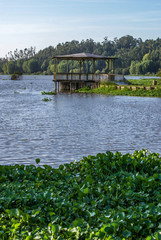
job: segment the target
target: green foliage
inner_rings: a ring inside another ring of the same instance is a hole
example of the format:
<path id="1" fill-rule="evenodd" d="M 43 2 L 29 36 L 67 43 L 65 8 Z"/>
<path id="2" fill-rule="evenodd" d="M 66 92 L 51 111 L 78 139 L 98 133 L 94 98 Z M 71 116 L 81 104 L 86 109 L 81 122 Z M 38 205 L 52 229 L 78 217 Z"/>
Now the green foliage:
<path id="1" fill-rule="evenodd" d="M 151 60 L 145 60 L 141 62 L 136 61 L 132 61 L 132 62 L 130 66 L 130 74 L 137 74 L 137 75 L 141 74 L 145 74 L 149 72 L 151 73 L 155 72 L 155 65 L 153 61 Z"/>
<path id="2" fill-rule="evenodd" d="M 33 59 L 30 59 L 28 62 L 28 73 L 33 73 L 38 71 L 39 69 L 38 63 L 37 60 Z"/>
<path id="3" fill-rule="evenodd" d="M 136 79 L 130 79 L 128 80 L 131 84 L 136 85 L 151 86 L 153 85 L 153 81 L 157 79 L 152 78 L 146 79 L 142 78 L 144 79 L 138 79 L 140 80 Z"/>
<path id="4" fill-rule="evenodd" d="M 157 74 L 158 77 L 161 77 L 161 68 L 160 68 Z"/>
<path id="5" fill-rule="evenodd" d="M 151 54 L 147 53 L 143 56 L 143 59 L 141 60 L 145 61 L 149 60 L 149 55 Z"/>
<path id="6" fill-rule="evenodd" d="M 93 89 L 88 89 L 84 88 L 77 90 L 77 92 L 86 93 L 91 93 L 100 94 L 109 95 L 118 96 L 116 95 L 123 96 L 132 96 L 149 97 L 161 97 L 161 89 L 159 86 L 158 89 L 153 89 L 149 90 L 141 89 L 132 90 L 126 86 L 124 86 L 124 89 L 119 89 L 114 86 L 110 85 L 112 86 L 108 86 L 110 87 L 105 86 Z"/>
<path id="7" fill-rule="evenodd" d="M 41 66 L 41 70 L 43 71 L 47 70 L 48 64 L 47 60 L 44 60 Z"/>
<path id="8" fill-rule="evenodd" d="M 89 87 L 86 87 L 76 90 L 76 92 L 81 92 L 79 93 L 83 92 L 81 93 L 86 93 L 90 92 L 91 88 Z"/>
<path id="9" fill-rule="evenodd" d="M 40 93 L 43 95 L 56 95 L 56 92 L 53 91 L 47 92 L 44 91 Z"/>
<path id="10" fill-rule="evenodd" d="M 141 151 L 136 151 L 132 154 L 128 153 L 124 155 L 118 152 L 114 153 L 108 151 L 105 153 L 99 153 L 95 156 L 83 157 L 82 161 L 60 165 L 57 170 L 47 165 L 37 167 L 33 165 L 26 166 L 22 165 L 0 166 L 0 190 L 1 194 L 0 203 L 0 239 L 8 240 L 15 239 L 93 239 L 97 240 L 104 239 L 127 239 L 131 240 L 150 239 L 156 240 L 161 238 L 161 160 L 158 153 L 148 153 L 145 149 Z M 36 163 L 40 164 L 40 159 L 36 159 Z"/>
<path id="11" fill-rule="evenodd" d="M 102 84 L 101 85 L 107 86 L 112 85 L 116 86 L 117 84 L 115 82 L 111 81 L 104 81 L 100 83 Z"/>
<path id="12" fill-rule="evenodd" d="M 108 56 L 114 56 L 119 58 L 116 62 L 116 73 L 129 74 L 129 68 L 130 70 L 130 74 L 144 74 L 148 72 L 152 73 L 156 73 L 161 66 L 160 52 L 161 40 L 160 38 L 153 40 L 147 40 L 143 41 L 139 38 L 137 39 L 129 35 L 127 35 L 118 39 L 116 38 L 112 41 L 105 37 L 103 42 L 96 42 L 92 39 L 83 40 L 79 42 L 74 40 L 70 42 L 60 43 L 55 47 L 50 46 L 36 53 L 34 47 L 26 48 L 20 51 L 16 49 L 14 52 L 10 52 L 5 60 L 1 64 L 1 68 L 4 74 L 12 74 L 16 70 L 23 71 L 23 73 L 30 73 L 39 72 L 45 74 L 53 74 L 54 70 L 54 63 L 52 57 L 56 55 L 77 53 L 80 52 L 87 52 L 99 55 Z M 96 71 L 101 71 L 106 72 L 107 68 L 105 61 L 96 61 L 95 66 Z M 71 61 L 69 61 L 69 67 L 75 72 L 79 72 L 79 62 L 74 60 L 73 67 Z M 61 72 L 66 72 L 67 68 L 65 61 L 61 61 L 58 65 L 58 70 Z M 92 65 L 89 61 L 88 67 L 85 63 L 85 71 L 93 72 Z M 8 67 L 9 62 L 13 62 L 15 66 L 14 71 L 11 65 Z M 136 64 L 132 64 L 133 61 Z"/>
<path id="13" fill-rule="evenodd" d="M 24 73 L 28 73 L 29 69 L 28 68 L 28 61 L 24 61 L 26 62 L 23 62 L 22 67 Z"/>
<path id="14" fill-rule="evenodd" d="M 53 100 L 50 98 L 44 98 L 41 100 L 47 102 Z"/>
<path id="15" fill-rule="evenodd" d="M 11 80 L 18 80 L 19 78 L 22 74 L 22 73 L 18 71 L 14 71 L 14 72 L 11 76 Z"/>

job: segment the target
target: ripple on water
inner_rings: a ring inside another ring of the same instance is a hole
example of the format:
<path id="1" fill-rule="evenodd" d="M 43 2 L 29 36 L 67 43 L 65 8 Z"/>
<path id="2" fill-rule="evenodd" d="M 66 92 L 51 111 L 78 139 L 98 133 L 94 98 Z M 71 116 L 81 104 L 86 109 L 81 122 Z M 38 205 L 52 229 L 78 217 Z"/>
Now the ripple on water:
<path id="1" fill-rule="evenodd" d="M 149 150 L 161 153 L 161 98 L 126 97 L 116 96 L 117 97 L 83 94 L 58 94 L 55 96 L 51 96 L 52 101 L 48 102 L 41 101 L 45 97 L 41 95 L 42 90 L 49 91 L 53 90 L 52 76 L 24 76 L 21 80 L 17 81 L 5 80 L 0 79 L 0 85 L 1 89 L 0 96 L 0 157 L 0 164 L 12 164 L 16 163 L 25 164 L 33 164 L 36 158 L 41 158 L 41 164 L 48 164 L 57 167 L 61 164 L 76 160 L 80 160 L 83 156 L 94 155 L 100 152 L 104 152 L 108 150 L 115 151 L 120 151 L 123 153 L 132 152 L 136 149 L 148 148 Z"/>

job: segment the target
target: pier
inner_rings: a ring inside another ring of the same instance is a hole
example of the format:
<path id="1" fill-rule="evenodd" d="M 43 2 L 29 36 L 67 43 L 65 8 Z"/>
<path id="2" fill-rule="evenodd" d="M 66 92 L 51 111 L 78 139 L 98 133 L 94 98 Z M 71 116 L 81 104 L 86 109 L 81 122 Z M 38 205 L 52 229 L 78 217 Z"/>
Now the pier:
<path id="1" fill-rule="evenodd" d="M 109 81 L 114 81 L 115 79 L 115 63 L 116 57 L 111 57 L 96 55 L 88 53 L 76 53 L 78 54 L 62 55 L 58 55 L 53 57 L 54 61 L 54 77 L 53 81 L 55 82 L 55 91 L 70 91 L 85 87 L 89 87 L 92 89 L 98 87 L 99 87 L 101 82 L 111 80 Z M 96 61 L 101 61 L 101 60 L 106 62 L 106 67 L 107 65 L 106 72 L 104 73 L 97 73 L 95 66 Z M 60 72 L 58 69 L 58 65 L 60 61 L 66 60 L 66 72 Z M 74 61 L 78 61 L 79 70 L 77 69 L 76 68 L 77 72 L 74 72 L 73 65 Z M 92 72 L 91 69 L 91 65 L 92 67 Z M 90 65 L 90 69 L 89 71 L 89 67 Z"/>

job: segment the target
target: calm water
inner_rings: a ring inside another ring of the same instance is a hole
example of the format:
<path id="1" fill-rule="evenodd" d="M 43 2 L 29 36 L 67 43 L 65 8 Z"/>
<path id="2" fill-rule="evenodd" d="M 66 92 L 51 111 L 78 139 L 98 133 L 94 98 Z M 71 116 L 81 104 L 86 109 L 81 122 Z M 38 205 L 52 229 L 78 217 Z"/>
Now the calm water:
<path id="1" fill-rule="evenodd" d="M 49 164 L 56 167 L 60 164 L 76 160 L 80 160 L 83 156 L 94 155 L 100 152 L 104 152 L 108 150 L 125 152 L 132 152 L 137 149 L 147 148 L 153 152 L 157 152 L 161 154 L 161 98 L 124 97 L 120 96 L 112 97 L 84 94 L 58 94 L 55 96 L 47 96 L 53 100 L 49 102 L 41 101 L 45 96 L 41 95 L 41 91 L 45 90 L 49 91 L 53 90 L 54 84 L 52 81 L 52 76 L 23 76 L 22 80 L 15 81 L 7 80 L 10 76 L 0 76 L 0 164 L 9 164 L 20 163 L 29 164 L 34 163 L 36 158 L 41 158 L 41 164 Z"/>

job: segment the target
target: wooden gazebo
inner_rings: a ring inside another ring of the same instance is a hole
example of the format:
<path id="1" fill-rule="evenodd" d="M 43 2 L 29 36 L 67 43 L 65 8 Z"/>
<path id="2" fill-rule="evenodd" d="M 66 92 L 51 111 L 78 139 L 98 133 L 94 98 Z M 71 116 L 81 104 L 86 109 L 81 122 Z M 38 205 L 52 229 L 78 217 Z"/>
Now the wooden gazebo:
<path id="1" fill-rule="evenodd" d="M 92 88 L 98 87 L 99 86 L 101 81 L 110 80 L 114 80 L 114 76 L 115 60 L 118 58 L 96 55 L 88 53 L 76 53 L 78 54 L 62 55 L 55 56 L 53 57 L 54 61 L 54 73 L 55 91 L 59 90 L 63 91 L 64 90 L 75 90 L 84 87 L 88 86 Z M 103 60 L 106 62 L 107 66 L 107 72 L 103 74 L 99 74 L 95 72 L 95 62 L 98 60 Z M 69 62 L 70 60 L 79 62 L 79 71 L 78 73 L 74 73 L 71 68 L 70 70 L 69 67 Z M 62 60 L 66 60 L 67 64 L 67 71 L 65 72 L 59 72 L 58 69 L 58 63 Z M 91 61 L 93 66 L 92 67 L 92 73 L 89 73 L 88 68 L 87 66 L 87 70 L 85 73 L 85 63 L 88 66 L 89 61 Z"/>

